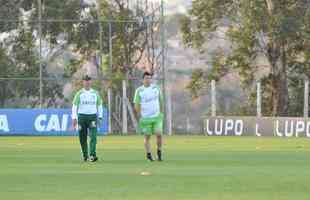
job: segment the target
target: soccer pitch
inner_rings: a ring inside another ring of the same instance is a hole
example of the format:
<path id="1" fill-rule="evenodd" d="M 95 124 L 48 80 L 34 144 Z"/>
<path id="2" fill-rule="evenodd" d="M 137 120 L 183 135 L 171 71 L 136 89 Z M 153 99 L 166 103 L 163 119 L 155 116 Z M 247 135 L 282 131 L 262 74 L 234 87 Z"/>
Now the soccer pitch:
<path id="1" fill-rule="evenodd" d="M 80 160 L 80 150 L 77 137 L 0 137 L 0 193 L 1 199 L 10 200 L 63 200 L 80 199 L 91 200 L 95 199 L 106 200 L 112 199 L 133 200 L 145 199 L 172 200 L 209 200 L 310 200 L 310 140 L 298 138 L 286 139 L 280 138 L 220 137 L 186 136 L 177 136 L 165 137 L 164 162 L 155 162 L 151 163 L 146 161 L 143 148 L 143 138 L 138 136 L 109 136 L 98 138 L 98 155 L 100 159 L 98 163 L 85 163 Z M 155 141 L 152 137 L 153 148 Z M 141 175 L 143 171 L 145 175 Z"/>

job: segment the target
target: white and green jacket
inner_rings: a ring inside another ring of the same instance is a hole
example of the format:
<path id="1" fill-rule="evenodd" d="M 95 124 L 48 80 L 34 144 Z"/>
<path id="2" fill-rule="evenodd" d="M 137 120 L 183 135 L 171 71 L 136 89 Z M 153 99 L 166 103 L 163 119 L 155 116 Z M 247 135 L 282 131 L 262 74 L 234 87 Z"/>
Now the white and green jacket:
<path id="1" fill-rule="evenodd" d="M 143 85 L 136 89 L 135 95 L 134 98 L 134 103 L 136 104 L 140 104 L 141 108 L 141 117 L 144 118 L 148 118 L 155 117 L 159 116 L 160 112 L 160 107 L 162 103 L 163 99 L 162 93 L 160 89 L 157 85 L 153 84 L 151 84 L 148 88 Z"/>
<path id="2" fill-rule="evenodd" d="M 93 114 L 97 114 L 98 118 L 102 118 L 103 117 L 103 113 L 102 100 L 98 92 L 95 90 L 94 89 L 86 90 L 84 88 L 80 90 L 76 93 L 76 94 L 73 101 L 72 112 L 72 119 L 77 119 L 78 114 L 89 114 L 89 115 Z"/>

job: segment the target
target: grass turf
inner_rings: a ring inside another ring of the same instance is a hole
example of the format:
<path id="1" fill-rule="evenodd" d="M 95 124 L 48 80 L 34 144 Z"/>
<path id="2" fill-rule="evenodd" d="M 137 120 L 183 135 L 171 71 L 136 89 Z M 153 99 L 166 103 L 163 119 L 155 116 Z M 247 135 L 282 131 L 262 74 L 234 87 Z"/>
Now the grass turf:
<path id="1" fill-rule="evenodd" d="M 99 136 L 98 147 L 98 155 L 101 160 L 96 163 L 83 163 L 80 158 L 80 151 L 77 137 L 0 137 L 0 193 L 1 199 L 20 200 L 59 200 L 77 199 L 94 200 L 124 199 L 133 200 L 145 199 L 194 200 L 204 199 L 217 200 L 304 200 L 310 200 L 310 140 L 298 138 L 289 139 L 275 138 L 218 137 L 182 136 L 165 137 L 164 162 L 149 163 L 144 159 L 143 138 L 136 136 L 108 136 L 103 138 Z M 141 172 L 146 172 L 150 175 L 142 176 Z"/>

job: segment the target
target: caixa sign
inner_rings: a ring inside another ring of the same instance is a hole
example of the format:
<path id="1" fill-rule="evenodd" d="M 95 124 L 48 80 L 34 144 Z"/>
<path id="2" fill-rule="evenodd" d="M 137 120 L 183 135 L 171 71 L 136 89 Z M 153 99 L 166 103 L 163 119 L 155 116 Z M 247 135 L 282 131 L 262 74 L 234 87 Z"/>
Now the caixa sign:
<path id="1" fill-rule="evenodd" d="M 72 124 L 71 109 L 0 109 L 0 135 L 76 135 L 77 131 L 73 129 Z M 105 108 L 103 113 L 104 119 L 102 123 L 98 129 L 99 134 L 107 133 L 108 128 L 107 111 Z"/>
<path id="2" fill-rule="evenodd" d="M 275 117 L 219 117 L 211 117 L 204 119 L 204 133 L 209 136 L 259 136 L 257 137 L 265 136 L 288 137 L 310 137 L 310 119 L 306 118 L 297 118 Z"/>

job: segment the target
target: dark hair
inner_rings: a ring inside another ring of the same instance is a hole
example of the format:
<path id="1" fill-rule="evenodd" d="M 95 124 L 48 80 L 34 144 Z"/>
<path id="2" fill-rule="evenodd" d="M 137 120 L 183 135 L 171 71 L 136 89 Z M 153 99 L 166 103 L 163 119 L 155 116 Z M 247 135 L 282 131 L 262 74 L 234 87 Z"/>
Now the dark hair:
<path id="1" fill-rule="evenodd" d="M 88 75 L 84 75 L 82 78 L 82 80 L 89 81 L 87 80 L 91 80 L 91 77 Z"/>
<path id="2" fill-rule="evenodd" d="M 153 74 L 149 72 L 144 72 L 143 74 L 143 78 L 146 76 L 153 76 Z"/>

